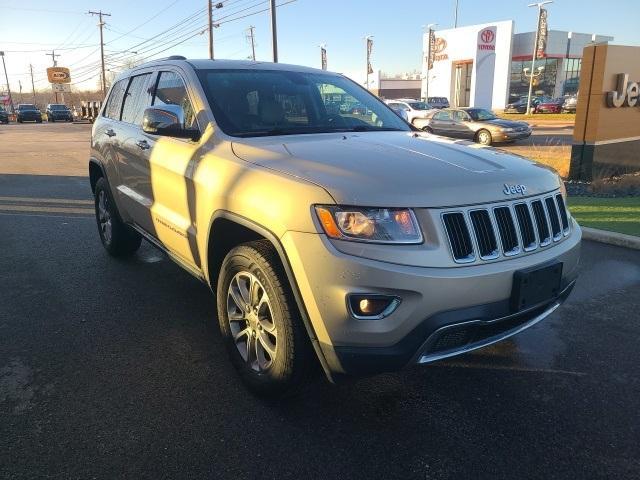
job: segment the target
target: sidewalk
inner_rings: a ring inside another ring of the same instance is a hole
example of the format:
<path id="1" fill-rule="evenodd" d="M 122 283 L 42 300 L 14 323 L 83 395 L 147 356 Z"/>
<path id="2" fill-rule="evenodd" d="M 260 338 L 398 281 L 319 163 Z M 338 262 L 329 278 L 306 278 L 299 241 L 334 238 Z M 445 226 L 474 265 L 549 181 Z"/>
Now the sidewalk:
<path id="1" fill-rule="evenodd" d="M 545 120 L 535 119 L 528 121 L 524 117 L 523 120 L 530 124 L 534 128 L 538 128 L 542 127 L 546 129 L 561 129 L 574 128 L 575 123 L 564 120 Z"/>
<path id="2" fill-rule="evenodd" d="M 587 227 L 582 227 L 583 239 L 633 249 L 640 250 L 640 237 L 614 232 Z"/>

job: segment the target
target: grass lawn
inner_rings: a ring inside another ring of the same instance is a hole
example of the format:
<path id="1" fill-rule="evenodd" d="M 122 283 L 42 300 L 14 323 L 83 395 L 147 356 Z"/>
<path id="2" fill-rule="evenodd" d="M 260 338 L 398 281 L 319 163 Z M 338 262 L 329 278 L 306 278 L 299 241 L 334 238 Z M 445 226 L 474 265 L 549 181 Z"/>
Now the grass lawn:
<path id="1" fill-rule="evenodd" d="M 599 229 L 640 236 L 640 197 L 608 198 L 578 197 L 569 197 L 568 202 L 571 213 L 580 225 Z"/>
<path id="2" fill-rule="evenodd" d="M 526 114 L 504 113 L 505 112 L 499 113 L 498 111 L 497 115 L 498 117 L 511 120 L 520 120 L 530 122 L 534 120 L 555 120 L 560 121 L 575 122 L 576 114 L 564 113 L 559 114 L 551 113 L 546 113 L 532 114 L 527 116 Z"/>

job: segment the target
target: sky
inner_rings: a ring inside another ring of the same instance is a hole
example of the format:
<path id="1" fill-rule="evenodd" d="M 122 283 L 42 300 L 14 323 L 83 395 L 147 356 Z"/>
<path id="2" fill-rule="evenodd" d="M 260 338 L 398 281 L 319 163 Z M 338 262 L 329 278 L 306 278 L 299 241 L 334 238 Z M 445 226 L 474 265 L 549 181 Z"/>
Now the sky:
<path id="1" fill-rule="evenodd" d="M 52 65 L 51 50 L 56 48 L 58 66 L 70 66 L 74 89 L 93 89 L 98 85 L 100 60 L 98 18 L 88 14 L 89 10 L 106 12 L 104 35 L 107 68 L 115 73 L 132 61 L 180 54 L 190 58 L 208 58 L 208 46 L 206 27 L 206 0 L 36 0 L 0 1 L 0 51 L 4 51 L 12 92 L 18 92 L 20 81 L 24 92 L 31 92 L 29 65 L 33 65 L 36 90 L 48 89 L 45 68 Z M 454 0 L 277 0 L 279 62 L 320 67 L 320 44 L 327 44 L 329 70 L 353 75 L 365 69 L 365 36 L 372 35 L 374 42 L 372 60 L 373 68 L 393 75 L 421 69 L 421 41 L 424 25 L 437 23 L 436 29 L 452 28 L 454 20 Z M 622 12 L 637 12 L 637 0 L 613 0 L 606 2 L 591 0 L 557 0 L 548 7 L 550 29 L 615 36 L 615 44 L 640 45 L 640 30 L 637 25 L 637 15 Z M 214 22 L 221 25 L 214 29 L 215 58 L 244 59 L 252 53 L 246 32 L 250 25 L 255 27 L 256 55 L 258 60 L 271 61 L 270 17 L 267 9 L 270 2 L 263 0 L 214 0 L 214 4 L 222 2 L 222 8 L 214 9 Z M 535 30 L 536 9 L 526 7 L 530 0 L 458 0 L 458 26 L 514 19 L 516 33 Z M 3 74 L 0 78 L 0 91 L 6 90 Z"/>

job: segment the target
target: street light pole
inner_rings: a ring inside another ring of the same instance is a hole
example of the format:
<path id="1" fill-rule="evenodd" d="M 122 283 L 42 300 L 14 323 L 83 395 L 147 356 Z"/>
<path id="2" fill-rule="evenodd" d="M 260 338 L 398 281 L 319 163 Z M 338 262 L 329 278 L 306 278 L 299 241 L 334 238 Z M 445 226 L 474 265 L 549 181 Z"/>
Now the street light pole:
<path id="1" fill-rule="evenodd" d="M 276 7 L 276 0 L 270 0 L 271 25 L 272 41 L 273 62 L 278 64 L 278 55 L 277 32 Z"/>
<path id="2" fill-rule="evenodd" d="M 458 22 L 458 12 L 459 0 L 455 0 L 455 4 L 454 21 L 454 28 L 457 28 Z"/>
<path id="3" fill-rule="evenodd" d="M 548 0 L 546 1 L 529 4 L 528 7 L 538 7 L 538 16 L 534 42 L 533 46 L 532 59 L 531 70 L 533 73 L 535 66 L 535 61 L 537 53 L 537 47 L 539 36 L 541 13 L 542 7 L 547 4 L 553 3 L 553 0 Z M 531 115 L 531 99 L 532 95 L 533 83 L 534 76 L 532 75 L 530 78 L 529 85 L 527 101 L 527 106 L 526 115 Z"/>
<path id="4" fill-rule="evenodd" d="M 0 51 L 0 55 L 2 58 L 3 65 L 5 76 L 6 81 L 10 107 L 10 113 L 14 113 L 13 104 L 7 72 L 6 67 L 4 56 L 4 51 Z"/>

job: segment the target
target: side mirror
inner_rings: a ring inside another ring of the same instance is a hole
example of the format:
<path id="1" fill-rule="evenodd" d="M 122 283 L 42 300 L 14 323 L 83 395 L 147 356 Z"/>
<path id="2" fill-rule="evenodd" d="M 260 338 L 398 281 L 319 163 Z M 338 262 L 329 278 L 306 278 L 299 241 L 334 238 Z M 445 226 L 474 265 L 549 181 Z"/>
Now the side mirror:
<path id="1" fill-rule="evenodd" d="M 200 132 L 196 129 L 186 129 L 184 123 L 184 112 L 181 106 L 175 105 L 164 105 L 161 107 L 152 107 L 145 109 L 143 116 L 142 128 L 145 133 L 162 136 L 166 136 L 178 138 L 188 138 L 195 141 L 200 137 Z"/>

